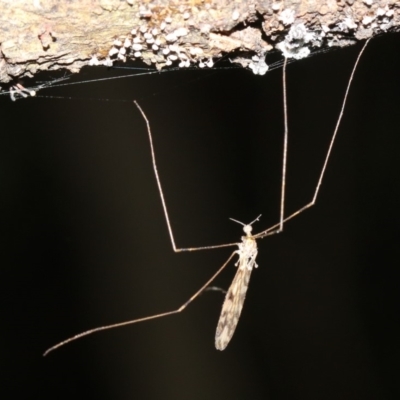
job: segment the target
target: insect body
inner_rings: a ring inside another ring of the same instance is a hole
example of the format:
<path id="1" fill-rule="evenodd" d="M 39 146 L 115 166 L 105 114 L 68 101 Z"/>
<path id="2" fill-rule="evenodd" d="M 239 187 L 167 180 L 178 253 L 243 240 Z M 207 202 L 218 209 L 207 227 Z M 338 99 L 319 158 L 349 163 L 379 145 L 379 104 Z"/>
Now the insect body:
<path id="1" fill-rule="evenodd" d="M 242 242 L 238 245 L 239 249 L 235 253 L 239 255 L 239 259 L 235 265 L 238 269 L 230 287 L 229 288 L 225 298 L 216 331 L 215 340 L 216 349 L 220 350 L 224 350 L 227 346 L 233 335 L 239 320 L 249 283 L 251 273 L 253 269 L 258 267 L 256 260 L 258 252 L 256 240 L 251 234 L 252 228 L 251 224 L 245 225 L 243 229 L 247 236 L 242 236 Z M 233 220 L 236 222 L 241 222 Z"/>

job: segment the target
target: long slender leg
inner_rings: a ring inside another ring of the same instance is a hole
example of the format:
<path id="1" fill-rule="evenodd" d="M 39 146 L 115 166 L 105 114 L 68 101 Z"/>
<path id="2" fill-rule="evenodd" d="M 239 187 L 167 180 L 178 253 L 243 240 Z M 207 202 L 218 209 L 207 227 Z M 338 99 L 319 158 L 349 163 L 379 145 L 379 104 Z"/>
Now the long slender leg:
<path id="1" fill-rule="evenodd" d="M 108 330 L 125 326 L 130 325 L 137 323 L 161 318 L 180 313 L 186 309 L 188 305 L 192 303 L 215 279 L 225 268 L 229 263 L 233 257 L 237 253 L 234 251 L 225 262 L 211 278 L 204 284 L 184 303 L 178 308 L 174 310 L 161 313 L 149 316 L 142 318 L 131 320 L 109 325 L 98 327 L 81 333 L 71 337 L 51 347 L 44 352 L 43 356 L 47 356 L 51 352 L 65 345 L 81 338 L 92 334 L 101 331 Z"/>
<path id="2" fill-rule="evenodd" d="M 362 48 L 357 58 L 351 73 L 347 86 L 344 98 L 339 115 L 327 152 L 315 190 L 311 201 L 293 213 L 283 219 L 281 218 L 279 222 L 271 227 L 257 234 L 253 235 L 256 239 L 263 238 L 267 236 L 281 232 L 283 229 L 283 223 L 290 220 L 309 208 L 315 205 L 324 176 L 332 150 L 340 125 L 342 119 L 348 96 L 349 92 L 354 76 L 355 72 L 357 68 L 362 55 L 370 40 L 369 38 Z M 284 103 L 285 119 L 287 118 L 286 111 L 286 97 L 284 97 L 285 105 Z M 286 124 L 285 126 L 285 132 L 286 130 Z"/>
<path id="3" fill-rule="evenodd" d="M 153 168 L 162 205 L 171 242 L 174 252 L 194 251 L 211 249 L 237 246 L 239 243 L 231 243 L 207 246 L 187 248 L 178 248 L 176 245 L 163 192 L 160 178 L 158 172 L 154 148 L 150 124 L 149 120 L 143 110 L 135 100 L 134 103 L 142 115 L 146 123 L 150 146 Z M 288 126 L 287 109 L 286 86 L 286 73 L 287 59 L 285 58 L 282 77 L 283 85 L 283 96 L 284 118 L 284 138 L 283 149 L 282 172 L 281 194 L 280 209 L 280 217 L 279 228 L 273 233 L 278 233 L 283 230 L 286 178 L 287 153 L 288 139 Z"/>
<path id="4" fill-rule="evenodd" d="M 187 248 L 179 248 L 176 246 L 173 233 L 165 200 L 157 167 L 155 154 L 151 131 L 150 124 L 148 119 L 146 115 L 142 109 L 135 100 L 134 103 L 141 113 L 146 123 L 147 129 L 150 145 L 152 161 L 153 168 L 161 200 L 164 213 L 171 242 L 174 252 L 194 251 L 227 247 L 237 246 L 239 243 L 232 243 L 217 245 L 199 247 Z"/>
<path id="5" fill-rule="evenodd" d="M 283 69 L 282 81 L 283 87 L 283 98 L 284 120 L 284 136 L 283 153 L 282 168 L 281 191 L 280 214 L 279 226 L 276 233 L 283 231 L 284 215 L 285 196 L 286 180 L 287 153 L 288 141 L 288 122 L 287 103 L 286 80 L 286 74 L 287 58 L 285 58 Z"/>

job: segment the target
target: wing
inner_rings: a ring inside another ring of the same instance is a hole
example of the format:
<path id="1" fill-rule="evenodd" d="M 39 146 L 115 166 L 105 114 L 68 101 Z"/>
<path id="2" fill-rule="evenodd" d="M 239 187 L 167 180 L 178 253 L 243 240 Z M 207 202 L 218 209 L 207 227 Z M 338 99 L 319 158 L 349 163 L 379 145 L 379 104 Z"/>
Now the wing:
<path id="1" fill-rule="evenodd" d="M 226 295 L 220 316 L 216 331 L 215 342 L 216 349 L 220 350 L 224 350 L 227 346 L 232 337 L 237 325 L 243 306 L 251 274 L 251 269 L 239 267 L 232 283 Z"/>

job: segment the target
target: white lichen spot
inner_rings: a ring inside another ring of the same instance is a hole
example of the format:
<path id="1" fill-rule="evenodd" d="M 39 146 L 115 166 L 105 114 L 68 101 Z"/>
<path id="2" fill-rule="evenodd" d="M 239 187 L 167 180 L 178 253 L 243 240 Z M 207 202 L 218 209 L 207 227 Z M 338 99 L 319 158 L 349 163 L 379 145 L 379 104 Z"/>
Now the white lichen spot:
<path id="1" fill-rule="evenodd" d="M 339 30 L 342 31 L 346 32 L 350 30 L 354 30 L 357 29 L 358 26 L 355 22 L 352 17 L 349 16 L 345 18 L 340 22 L 337 24 Z"/>
<path id="2" fill-rule="evenodd" d="M 201 48 L 195 47 L 191 47 L 189 50 L 190 54 L 196 56 L 196 55 L 200 55 L 203 54 L 203 50 Z"/>
<path id="3" fill-rule="evenodd" d="M 147 25 L 141 25 L 139 29 L 141 33 L 142 32 L 143 33 L 147 32 Z"/>
<path id="4" fill-rule="evenodd" d="M 163 31 L 164 30 L 166 26 L 166 22 L 164 20 L 160 25 L 160 30 Z"/>
<path id="5" fill-rule="evenodd" d="M 209 58 L 209 60 L 205 63 L 207 67 L 212 68 L 214 64 L 213 60 L 211 59 L 213 58 Z"/>
<path id="6" fill-rule="evenodd" d="M 159 46 L 157 44 L 153 44 L 152 46 L 152 50 L 155 51 L 159 50 Z"/>
<path id="7" fill-rule="evenodd" d="M 115 39 L 113 43 L 113 45 L 117 47 L 121 47 L 122 45 L 122 41 L 118 39 Z"/>
<path id="8" fill-rule="evenodd" d="M 284 25 L 292 25 L 295 20 L 295 11 L 292 9 L 284 9 L 280 14 L 278 18 Z"/>
<path id="9" fill-rule="evenodd" d="M 174 61 L 178 60 L 178 56 L 174 54 L 170 54 L 168 57 L 169 60 Z"/>
<path id="10" fill-rule="evenodd" d="M 151 33 L 153 36 L 157 36 L 159 32 L 157 28 L 153 28 L 151 32 Z"/>
<path id="11" fill-rule="evenodd" d="M 125 55 L 126 53 L 126 48 L 125 47 L 121 47 L 119 50 L 119 55 Z"/>
<path id="12" fill-rule="evenodd" d="M 386 31 L 392 27 L 393 25 L 393 21 L 389 21 L 391 22 L 385 22 L 380 25 L 380 29 L 384 31 Z"/>
<path id="13" fill-rule="evenodd" d="M 96 66 L 100 64 L 100 63 L 96 55 L 92 55 L 92 56 L 88 63 L 89 66 Z"/>
<path id="14" fill-rule="evenodd" d="M 127 2 L 129 5 L 133 5 L 134 4 L 134 0 L 127 0 Z"/>
<path id="15" fill-rule="evenodd" d="M 165 65 L 167 66 L 171 66 L 172 65 L 172 61 L 168 59 L 167 58 Z"/>
<path id="16" fill-rule="evenodd" d="M 275 48 L 280 49 L 285 58 L 292 58 L 299 59 L 307 57 L 310 53 L 310 49 L 306 44 L 315 39 L 315 33 L 309 32 L 303 23 L 301 23 L 292 26 L 289 31 L 285 38 L 285 40 L 277 44 Z"/>
<path id="17" fill-rule="evenodd" d="M 265 61 L 265 56 L 264 53 L 261 57 L 256 55 L 252 57 L 252 61 L 250 62 L 249 67 L 253 72 L 256 75 L 263 75 L 267 72 L 269 67 L 268 66 Z"/>
<path id="18" fill-rule="evenodd" d="M 135 28 L 131 30 L 131 34 L 134 36 L 136 36 L 137 32 L 137 28 Z"/>
<path id="19" fill-rule="evenodd" d="M 363 25 L 366 26 L 370 24 L 371 24 L 371 23 L 374 19 L 374 17 L 370 16 L 364 16 L 362 22 Z"/>
<path id="20" fill-rule="evenodd" d="M 364 3 L 369 6 L 371 6 L 373 4 L 373 0 L 364 0 Z"/>
<path id="21" fill-rule="evenodd" d="M 152 15 L 152 13 L 150 9 L 146 8 L 146 6 L 142 5 L 139 8 L 139 13 L 140 17 L 145 18 L 150 18 Z"/>
<path id="22" fill-rule="evenodd" d="M 167 34 L 165 37 L 165 39 L 169 42 L 174 42 L 178 39 L 174 32 L 173 33 Z"/>
<path id="23" fill-rule="evenodd" d="M 113 61 L 107 56 L 105 60 L 103 61 L 103 65 L 109 67 L 111 67 L 113 65 Z"/>
<path id="24" fill-rule="evenodd" d="M 132 49 L 135 51 L 141 51 L 143 48 L 144 47 L 140 44 L 136 44 L 136 43 L 132 45 Z"/>
<path id="25" fill-rule="evenodd" d="M 232 20 L 234 20 L 235 21 L 239 19 L 240 14 L 238 10 L 236 9 L 235 9 L 232 14 Z"/>
<path id="26" fill-rule="evenodd" d="M 183 18 L 185 20 L 186 20 L 190 18 L 190 14 L 187 10 L 185 13 L 184 11 Z"/>
<path id="27" fill-rule="evenodd" d="M 386 14 L 387 17 L 393 17 L 394 13 L 394 11 L 395 10 L 391 9 L 387 11 Z"/>
<path id="28" fill-rule="evenodd" d="M 187 59 L 187 61 L 182 61 L 179 63 L 179 67 L 182 68 L 191 66 L 190 65 L 190 63 Z"/>
<path id="29" fill-rule="evenodd" d="M 124 47 L 127 48 L 131 47 L 132 43 L 131 39 L 130 38 L 126 38 L 124 42 Z"/>
<path id="30" fill-rule="evenodd" d="M 272 10 L 275 11 L 279 11 L 281 7 L 281 3 L 280 2 L 276 2 L 272 4 Z"/>
<path id="31" fill-rule="evenodd" d="M 111 57 L 119 53 L 119 51 L 116 47 L 112 47 L 109 51 L 108 55 Z"/>
<path id="32" fill-rule="evenodd" d="M 165 20 L 166 23 L 169 24 L 172 22 L 172 18 L 170 17 L 166 17 Z"/>
<path id="33" fill-rule="evenodd" d="M 384 16 L 386 14 L 386 10 L 383 8 L 378 8 L 376 11 L 376 15 L 379 16 Z"/>
<path id="34" fill-rule="evenodd" d="M 135 37 L 133 40 L 133 42 L 134 44 L 139 43 L 143 43 L 143 42 L 142 38 L 138 36 L 139 37 Z"/>
<path id="35" fill-rule="evenodd" d="M 170 53 L 170 49 L 167 47 L 166 47 L 162 49 L 162 52 L 164 55 L 168 55 Z"/>
<path id="36" fill-rule="evenodd" d="M 208 34 L 211 30 L 211 25 L 207 24 L 202 24 L 200 27 L 200 32 L 203 34 Z"/>
<path id="37" fill-rule="evenodd" d="M 182 49 L 177 45 L 169 45 L 168 47 L 170 51 L 174 52 L 178 52 Z"/>
<path id="38" fill-rule="evenodd" d="M 140 51 L 136 51 L 134 54 L 135 59 L 136 58 L 140 58 L 142 55 Z"/>
<path id="39" fill-rule="evenodd" d="M 174 33 L 176 37 L 182 37 L 187 35 L 188 34 L 188 30 L 185 28 L 182 27 L 177 29 L 172 33 Z"/>
<path id="40" fill-rule="evenodd" d="M 295 40 L 306 42 L 304 43 L 308 43 L 311 41 L 315 38 L 315 34 L 312 32 L 308 31 L 304 24 L 300 22 L 300 24 L 295 25 L 291 28 L 287 37 L 289 41 L 297 41 Z"/>

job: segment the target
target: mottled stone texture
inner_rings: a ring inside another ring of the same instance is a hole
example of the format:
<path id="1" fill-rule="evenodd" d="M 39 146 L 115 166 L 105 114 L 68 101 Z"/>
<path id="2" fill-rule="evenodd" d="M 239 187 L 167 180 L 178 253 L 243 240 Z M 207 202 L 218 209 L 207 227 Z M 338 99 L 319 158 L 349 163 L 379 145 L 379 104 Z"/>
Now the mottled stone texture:
<path id="1" fill-rule="evenodd" d="M 228 53 L 242 65 L 253 69 L 255 73 L 266 73 L 261 61 L 266 53 L 282 42 L 279 48 L 288 56 L 305 55 L 309 47 L 344 46 L 385 32 L 398 30 L 400 15 L 400 4 L 395 0 L 335 1 L 285 0 L 281 1 L 259 0 L 192 0 L 180 1 L 152 0 L 148 1 L 104 0 L 79 0 L 73 1 L 43 0 L 3 0 L 0 4 L 1 17 L 0 32 L 0 82 L 4 83 L 35 75 L 38 71 L 64 69 L 77 73 L 85 65 L 111 65 L 116 60 L 124 61 L 129 58 L 140 59 L 159 68 L 169 65 L 211 67 L 214 59 Z M 295 38 L 295 34 L 300 31 L 307 32 L 307 36 Z M 305 28 L 289 31 L 299 25 Z"/>

